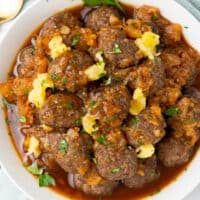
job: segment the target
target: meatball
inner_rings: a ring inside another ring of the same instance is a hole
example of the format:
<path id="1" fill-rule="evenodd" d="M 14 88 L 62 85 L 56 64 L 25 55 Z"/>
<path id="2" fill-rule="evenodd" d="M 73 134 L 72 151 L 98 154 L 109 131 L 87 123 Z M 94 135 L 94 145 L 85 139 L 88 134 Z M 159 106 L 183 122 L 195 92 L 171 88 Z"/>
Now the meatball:
<path id="1" fill-rule="evenodd" d="M 100 6 L 88 13 L 88 14 L 85 19 L 85 23 L 86 27 L 88 27 L 94 30 L 95 31 L 99 31 L 100 29 L 100 28 L 113 25 L 117 25 L 121 23 L 121 16 L 119 12 L 116 8 L 109 6 Z"/>
<path id="2" fill-rule="evenodd" d="M 67 27 L 71 29 L 77 26 L 81 26 L 81 22 L 73 15 L 69 13 L 65 12 L 64 13 L 60 13 L 51 17 L 45 22 L 40 31 L 40 37 L 44 38 L 51 38 L 56 35 L 61 33 L 62 31 L 62 27 L 66 26 Z"/>
<path id="3" fill-rule="evenodd" d="M 120 180 L 132 177 L 135 174 L 137 166 L 137 160 L 135 150 L 131 148 L 127 148 L 126 141 L 122 133 L 118 130 L 116 131 L 112 131 L 106 136 L 106 140 L 103 144 L 99 143 L 98 137 L 96 140 L 97 141 L 94 146 L 94 154 L 97 160 L 97 170 L 100 175 L 104 178 L 110 180 Z"/>
<path id="4" fill-rule="evenodd" d="M 164 82 L 165 76 L 164 67 L 163 67 L 160 59 L 158 57 L 156 61 L 156 62 L 150 60 L 146 60 L 146 61 L 139 65 L 139 67 L 134 70 L 129 74 L 128 85 L 133 89 L 140 88 L 148 94 L 153 94 L 155 93 L 164 86 Z"/>
<path id="5" fill-rule="evenodd" d="M 186 163 L 189 159 L 192 153 L 193 148 L 189 148 L 187 145 L 187 144 L 182 143 L 181 140 L 180 140 L 176 138 L 170 137 L 171 138 L 167 138 L 160 142 L 157 147 L 157 154 L 159 159 L 165 167 L 172 167 Z"/>
<path id="6" fill-rule="evenodd" d="M 84 70 L 93 64 L 93 61 L 91 57 L 87 54 L 83 52 L 77 50 L 73 50 L 75 51 L 65 53 L 65 54 L 58 58 L 57 58 L 51 62 L 48 69 L 48 73 L 55 78 L 53 79 L 56 87 L 60 90 L 62 90 L 66 89 L 71 92 L 74 92 L 86 85 L 87 85 L 88 81 L 86 74 L 85 76 Z"/>
<path id="7" fill-rule="evenodd" d="M 177 115 L 176 115 L 168 120 L 168 123 L 171 128 L 173 131 L 173 135 L 176 137 L 186 137 L 188 145 L 192 146 L 199 140 L 200 136 L 200 105 L 195 99 L 191 98 L 184 97 L 178 102 L 179 103 L 172 108 L 176 108 L 178 111 Z"/>
<path id="8" fill-rule="evenodd" d="M 89 103 L 94 102 L 94 104 L 90 109 L 90 113 L 98 118 L 98 122 L 100 126 L 105 128 L 106 129 L 110 127 L 119 127 L 122 123 L 123 120 L 127 117 L 129 109 L 130 104 L 131 96 L 125 85 L 121 84 L 116 84 L 118 85 L 112 85 L 107 87 L 103 87 L 99 90 L 94 93 L 92 92 L 88 101 Z"/>
<path id="9" fill-rule="evenodd" d="M 44 52 L 36 47 L 30 46 L 28 46 L 21 51 L 18 57 L 18 62 L 14 70 L 14 74 L 21 78 L 24 77 L 33 77 L 38 71 L 38 73 L 42 73 L 46 72 L 48 63 L 47 57 L 46 59 Z"/>
<path id="10" fill-rule="evenodd" d="M 184 86 L 192 81 L 193 81 L 194 77 L 197 72 L 197 62 L 198 64 L 200 58 L 194 49 L 183 44 L 182 45 L 178 45 L 180 46 L 166 48 L 161 54 L 161 58 L 164 64 L 165 69 L 167 78 L 172 80 L 180 86 Z"/>
<path id="11" fill-rule="evenodd" d="M 139 58 L 136 53 L 137 53 L 137 48 L 135 45 L 133 40 L 126 38 L 126 35 L 124 31 L 118 28 L 114 28 L 110 27 L 108 28 L 102 28 L 99 33 L 98 42 L 98 49 L 99 49 L 103 50 L 105 59 L 108 65 L 109 66 L 117 68 L 124 68 L 132 65 L 136 65 L 138 63 L 139 59 Z"/>
<path id="12" fill-rule="evenodd" d="M 135 147 L 139 147 L 140 145 L 147 144 L 155 144 L 159 142 L 165 135 L 165 128 L 166 126 L 165 121 L 162 115 L 161 110 L 159 106 L 152 106 L 149 108 L 147 108 L 143 111 L 137 116 L 130 119 L 126 128 L 125 131 L 129 144 L 133 145 Z"/>
<path id="13" fill-rule="evenodd" d="M 63 128 L 68 128 L 73 127 L 77 125 L 77 119 L 78 121 L 81 117 L 83 110 L 83 104 L 82 100 L 78 97 L 74 95 L 68 95 L 57 93 L 58 94 L 51 95 L 45 102 L 39 111 L 39 116 L 42 124 L 43 124 L 54 127 Z"/>
<path id="14" fill-rule="evenodd" d="M 79 134 L 79 128 L 75 128 L 73 129 L 69 129 L 66 134 L 64 133 L 53 133 L 48 135 L 49 145 L 50 151 L 53 155 L 56 161 L 66 172 L 73 173 L 77 173 L 82 175 L 86 173 L 90 166 L 90 161 L 88 157 L 87 156 L 87 152 L 88 152 L 90 148 L 87 144 L 90 139 L 91 138 L 87 135 L 83 135 Z"/>
<path id="15" fill-rule="evenodd" d="M 138 164 L 137 171 L 133 177 L 123 180 L 123 182 L 126 187 L 133 188 L 140 188 L 149 183 L 159 178 L 160 174 L 157 168 L 157 159 L 155 155 L 150 158 L 142 160 L 138 160 Z"/>
<path id="16" fill-rule="evenodd" d="M 111 181 L 103 179 L 101 176 L 100 177 L 96 171 L 96 170 L 95 166 L 91 166 L 93 167 L 83 176 L 79 174 L 75 174 L 74 177 L 74 184 L 77 189 L 82 191 L 87 194 L 94 195 L 100 195 L 104 196 L 107 195 L 113 191 L 119 184 L 118 182 Z"/>

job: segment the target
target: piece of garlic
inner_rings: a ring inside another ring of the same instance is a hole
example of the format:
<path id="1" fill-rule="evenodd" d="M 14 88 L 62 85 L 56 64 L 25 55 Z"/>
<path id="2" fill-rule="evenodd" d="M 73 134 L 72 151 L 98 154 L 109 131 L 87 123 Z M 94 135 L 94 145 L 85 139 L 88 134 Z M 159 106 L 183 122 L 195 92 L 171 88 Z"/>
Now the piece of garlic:
<path id="1" fill-rule="evenodd" d="M 160 36 L 152 32 L 147 32 L 143 33 L 142 37 L 135 40 L 136 47 L 137 46 L 140 50 L 141 51 L 142 51 L 144 55 L 148 57 L 149 59 L 153 60 L 156 53 L 156 47 L 159 43 L 160 42 L 159 39 Z"/>
<path id="2" fill-rule="evenodd" d="M 66 46 L 63 42 L 63 40 L 61 36 L 59 35 L 57 35 L 53 37 L 50 41 L 48 45 L 50 50 L 50 56 L 54 59 L 58 57 L 64 53 L 64 52 L 72 50 L 71 49 L 71 48 Z"/>
<path id="3" fill-rule="evenodd" d="M 96 117 L 89 114 L 87 114 L 83 117 L 82 118 L 82 124 L 84 129 L 88 134 L 92 134 L 94 132 L 98 130 L 98 128 L 95 128 L 96 122 Z"/>
<path id="4" fill-rule="evenodd" d="M 37 78 L 33 81 L 33 88 L 30 92 L 28 96 L 28 100 L 29 102 L 34 104 L 37 108 L 40 108 L 43 104 L 46 98 L 46 89 L 49 88 L 53 88 L 54 86 L 54 84 L 48 73 L 44 73 L 42 74 L 38 74 Z"/>
<path id="5" fill-rule="evenodd" d="M 29 154 L 34 154 L 34 155 L 36 158 L 39 157 L 39 156 L 41 153 L 39 146 L 39 141 L 33 136 L 31 136 L 29 141 L 28 154 L 31 155 Z"/>
<path id="6" fill-rule="evenodd" d="M 137 157 L 141 159 L 145 159 L 150 157 L 154 154 L 155 150 L 155 147 L 151 144 L 145 144 L 140 146 L 136 149 Z"/>
<path id="7" fill-rule="evenodd" d="M 85 70 L 85 73 L 89 80 L 93 81 L 97 80 L 101 78 L 105 75 L 106 75 L 107 72 L 105 70 L 105 62 L 101 61 L 101 62 L 95 64 L 89 67 Z"/>
<path id="8" fill-rule="evenodd" d="M 141 111 L 145 109 L 146 105 L 146 97 L 143 92 L 140 88 L 139 88 L 135 89 L 135 90 L 133 94 L 133 99 L 132 99 L 130 104 L 129 113 L 133 115 L 138 115 Z"/>

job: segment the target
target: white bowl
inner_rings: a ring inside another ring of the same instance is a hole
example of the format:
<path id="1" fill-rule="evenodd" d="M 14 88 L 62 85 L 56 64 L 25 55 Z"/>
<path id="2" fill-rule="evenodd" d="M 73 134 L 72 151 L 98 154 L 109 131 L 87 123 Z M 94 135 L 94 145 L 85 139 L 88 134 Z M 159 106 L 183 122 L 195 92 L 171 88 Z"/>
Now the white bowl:
<path id="1" fill-rule="evenodd" d="M 47 18 L 57 12 L 65 8 L 74 6 L 81 3 L 81 0 L 35 0 L 28 9 L 24 11 L 17 17 L 5 36 L 0 42 L 0 82 L 5 81 L 9 70 L 15 56 L 19 49 L 26 39 L 32 32 L 36 28 Z M 21 191 L 25 192 L 28 197 L 32 199 L 43 200 L 45 199 L 56 200 L 64 199 L 47 188 L 39 188 L 39 187 L 36 181 L 23 167 L 15 151 L 8 135 L 4 118 L 4 115 L 1 109 L 0 114 L 0 128 L 1 132 L 0 137 L 0 159 L 4 170 Z M 189 27 L 188 29 L 183 30 L 185 36 L 192 46 L 196 48 L 200 53 L 200 44 L 199 40 L 200 24 L 189 12 L 172 0 L 123 0 L 123 2 L 138 5 L 146 4 L 158 7 L 163 15 L 172 21 L 176 22 Z M 196 187 L 200 182 L 200 173 L 198 173 L 200 169 L 200 155 L 198 152 L 197 154 L 187 170 L 178 178 L 176 182 L 172 182 L 169 186 L 164 188 L 160 193 L 150 198 L 154 200 L 178 200 L 182 199 Z"/>

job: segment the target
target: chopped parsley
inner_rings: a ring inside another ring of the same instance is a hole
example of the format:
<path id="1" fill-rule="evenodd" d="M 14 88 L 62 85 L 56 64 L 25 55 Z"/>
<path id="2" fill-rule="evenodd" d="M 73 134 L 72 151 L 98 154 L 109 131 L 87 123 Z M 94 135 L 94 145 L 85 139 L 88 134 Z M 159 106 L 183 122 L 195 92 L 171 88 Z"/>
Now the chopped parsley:
<path id="1" fill-rule="evenodd" d="M 176 116 L 179 112 L 179 108 L 173 107 L 175 108 L 170 108 L 166 110 L 164 114 L 168 117 L 172 117 Z"/>
<path id="2" fill-rule="evenodd" d="M 6 98 L 4 97 L 2 97 L 2 101 L 4 108 L 8 108 L 9 103 L 8 102 Z"/>
<path id="3" fill-rule="evenodd" d="M 123 131 L 125 131 L 126 127 L 126 124 L 122 124 L 121 129 Z"/>
<path id="4" fill-rule="evenodd" d="M 189 119 L 187 120 L 183 120 L 184 125 L 187 125 L 195 123 L 195 120 L 193 119 Z"/>
<path id="5" fill-rule="evenodd" d="M 81 119 L 77 119 L 75 122 L 76 125 L 79 126 L 82 124 L 82 120 Z"/>
<path id="6" fill-rule="evenodd" d="M 28 95 L 30 91 L 28 90 L 30 89 L 25 89 L 24 92 L 25 95 Z"/>
<path id="7" fill-rule="evenodd" d="M 185 30 L 186 29 L 190 28 L 188 26 L 184 26 Z"/>
<path id="8" fill-rule="evenodd" d="M 80 37 L 80 33 L 79 33 L 75 35 L 72 40 L 72 44 L 70 45 L 75 46 L 76 46 L 79 41 Z"/>
<path id="9" fill-rule="evenodd" d="M 154 178 L 156 174 L 153 172 L 152 172 L 147 176 L 151 179 Z"/>
<path id="10" fill-rule="evenodd" d="M 5 121 L 8 126 L 11 122 L 8 118 L 5 118 Z"/>
<path id="11" fill-rule="evenodd" d="M 39 177 L 39 185 L 40 187 L 49 186 L 55 186 L 56 183 L 54 178 L 46 173 L 47 174 L 41 174 Z"/>
<path id="12" fill-rule="evenodd" d="M 42 80 L 41 83 L 42 88 L 43 87 L 45 83 L 45 80 Z"/>
<path id="13" fill-rule="evenodd" d="M 12 94 L 14 94 L 14 90 L 12 89 L 10 89 L 9 93 Z"/>
<path id="14" fill-rule="evenodd" d="M 20 116 L 19 120 L 21 123 L 25 123 L 26 121 L 26 116 Z"/>
<path id="15" fill-rule="evenodd" d="M 102 78 L 106 76 L 106 73 L 100 73 L 99 76 L 99 78 Z"/>
<path id="16" fill-rule="evenodd" d="M 73 109 L 74 107 L 74 105 L 70 103 L 65 103 L 64 106 L 66 108 Z"/>
<path id="17" fill-rule="evenodd" d="M 27 170 L 34 175 L 41 175 L 43 173 L 43 169 L 39 168 L 37 164 L 38 163 L 34 163 L 26 168 L 28 169 Z"/>
<path id="18" fill-rule="evenodd" d="M 114 50 L 113 48 L 112 54 L 121 54 L 122 52 L 119 46 L 119 44 L 115 43 L 114 46 Z"/>
<path id="19" fill-rule="evenodd" d="M 120 168 L 114 168 L 111 170 L 113 171 L 111 172 L 115 174 L 120 172 Z"/>
<path id="20" fill-rule="evenodd" d="M 93 100 L 91 100 L 89 103 L 89 107 L 92 107 L 97 103 Z"/>
<path id="21" fill-rule="evenodd" d="M 62 155 L 64 156 L 67 152 L 66 150 L 68 145 L 66 139 L 65 141 L 64 139 L 60 141 L 59 144 L 59 148 Z"/>
<path id="22" fill-rule="evenodd" d="M 65 78 L 64 76 L 61 80 L 62 85 L 63 84 L 66 84 L 67 82 L 66 76 Z"/>
<path id="23" fill-rule="evenodd" d="M 57 74 L 52 74 L 51 77 L 51 78 L 54 82 L 57 78 Z"/>
<path id="24" fill-rule="evenodd" d="M 153 20 L 151 21 L 155 21 L 159 19 L 159 16 L 155 15 L 153 15 L 151 19 Z"/>
<path id="25" fill-rule="evenodd" d="M 93 162 L 96 166 L 97 164 L 98 163 L 96 158 L 95 157 L 93 158 L 92 159 Z"/>
<path id="26" fill-rule="evenodd" d="M 131 124 L 134 129 L 135 127 L 139 121 L 139 118 L 137 117 L 133 117 L 131 120 Z"/>
<path id="27" fill-rule="evenodd" d="M 104 121 L 109 122 L 116 121 L 117 119 L 117 117 L 115 116 L 111 117 L 106 117 L 105 116 Z"/>
<path id="28" fill-rule="evenodd" d="M 108 143 L 104 135 L 101 135 L 95 140 L 99 143 L 105 145 L 109 144 Z"/>

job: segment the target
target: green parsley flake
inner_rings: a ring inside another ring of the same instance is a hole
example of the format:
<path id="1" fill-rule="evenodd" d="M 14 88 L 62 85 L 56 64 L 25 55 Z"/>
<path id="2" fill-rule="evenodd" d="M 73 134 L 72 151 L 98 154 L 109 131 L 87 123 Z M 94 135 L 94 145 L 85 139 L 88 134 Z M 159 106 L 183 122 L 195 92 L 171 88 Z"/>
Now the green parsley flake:
<path id="1" fill-rule="evenodd" d="M 19 120 L 21 123 L 25 123 L 26 121 L 26 116 L 20 116 Z"/>
<path id="2" fill-rule="evenodd" d="M 89 104 L 89 107 L 93 107 L 94 106 L 96 102 L 93 100 L 91 100 Z"/>
<path id="3" fill-rule="evenodd" d="M 60 141 L 59 144 L 59 148 L 61 152 L 62 155 L 64 155 L 68 152 L 66 150 L 68 145 L 66 139 L 65 141 L 64 139 Z"/>
<path id="4" fill-rule="evenodd" d="M 12 89 L 10 89 L 9 93 L 12 94 L 14 94 L 14 90 Z"/>
<path id="5" fill-rule="evenodd" d="M 73 109 L 74 107 L 74 105 L 70 103 L 67 103 L 65 104 L 64 105 L 65 108 Z"/>
<path id="6" fill-rule="evenodd" d="M 106 145 L 108 144 L 106 139 L 104 135 L 100 135 L 96 140 L 97 142 L 101 144 Z"/>
<path id="7" fill-rule="evenodd" d="M 28 169 L 27 170 L 34 175 L 41 175 L 43 173 L 43 169 L 39 168 L 37 164 L 38 163 L 34 163 L 26 168 Z"/>
<path id="8" fill-rule="evenodd" d="M 55 179 L 51 176 L 46 173 L 47 174 L 41 174 L 39 177 L 39 185 L 40 187 L 49 186 L 55 186 L 56 184 Z"/>
<path id="9" fill-rule="evenodd" d="M 121 54 L 122 52 L 119 46 L 119 44 L 115 43 L 114 46 L 114 50 L 113 48 L 112 54 Z"/>
<path id="10" fill-rule="evenodd" d="M 106 80 L 105 85 L 107 86 L 111 84 L 112 82 L 112 76 L 108 76 L 110 77 Z"/>
<path id="11" fill-rule="evenodd" d="M 106 73 L 100 73 L 99 76 L 99 78 L 102 78 L 106 76 Z"/>
<path id="12" fill-rule="evenodd" d="M 51 78 L 54 82 L 57 78 L 57 74 L 52 74 L 51 77 Z"/>
<path id="13" fill-rule="evenodd" d="M 4 97 L 2 97 L 2 101 L 4 108 L 8 108 L 9 103 L 8 102 L 6 98 Z"/>
<path id="14" fill-rule="evenodd" d="M 41 83 L 42 88 L 43 87 L 45 83 L 45 80 L 42 80 Z"/>
<path id="15" fill-rule="evenodd" d="M 160 18 L 156 15 L 153 15 L 151 19 L 153 20 L 151 21 L 155 21 L 159 19 Z"/>
<path id="16" fill-rule="evenodd" d="M 179 112 L 179 108 L 170 108 L 165 111 L 165 115 L 168 117 L 172 117 L 176 116 Z"/>
<path id="17" fill-rule="evenodd" d="M 127 130 L 126 129 L 126 124 L 122 124 L 121 129 L 123 131 Z"/>
<path id="18" fill-rule="evenodd" d="M 81 119 L 77 119 L 75 122 L 76 125 L 79 126 L 82 124 L 82 120 Z"/>
<path id="19" fill-rule="evenodd" d="M 97 160 L 94 156 L 94 158 L 92 158 L 92 160 L 95 165 L 97 165 Z"/>
<path id="20" fill-rule="evenodd" d="M 115 174 L 120 172 L 120 168 L 114 168 L 111 170 L 113 171 L 111 172 Z"/>
<path id="21" fill-rule="evenodd" d="M 25 89 L 24 92 L 25 95 L 28 95 L 30 91 L 28 90 L 30 89 Z"/>
<path id="22" fill-rule="evenodd" d="M 134 129 L 135 127 L 139 121 L 139 118 L 135 117 L 134 116 L 131 120 L 131 124 Z"/>
<path id="23" fill-rule="evenodd" d="M 65 78 L 64 76 L 61 80 L 62 85 L 63 84 L 66 84 L 67 82 L 66 76 Z"/>
<path id="24" fill-rule="evenodd" d="M 72 40 L 72 44 L 70 45 L 75 46 L 76 46 L 79 41 L 80 37 L 80 33 L 79 33 L 75 35 Z"/>
<path id="25" fill-rule="evenodd" d="M 150 180 L 151 179 L 154 178 L 156 174 L 153 172 L 152 171 L 149 175 Z"/>

